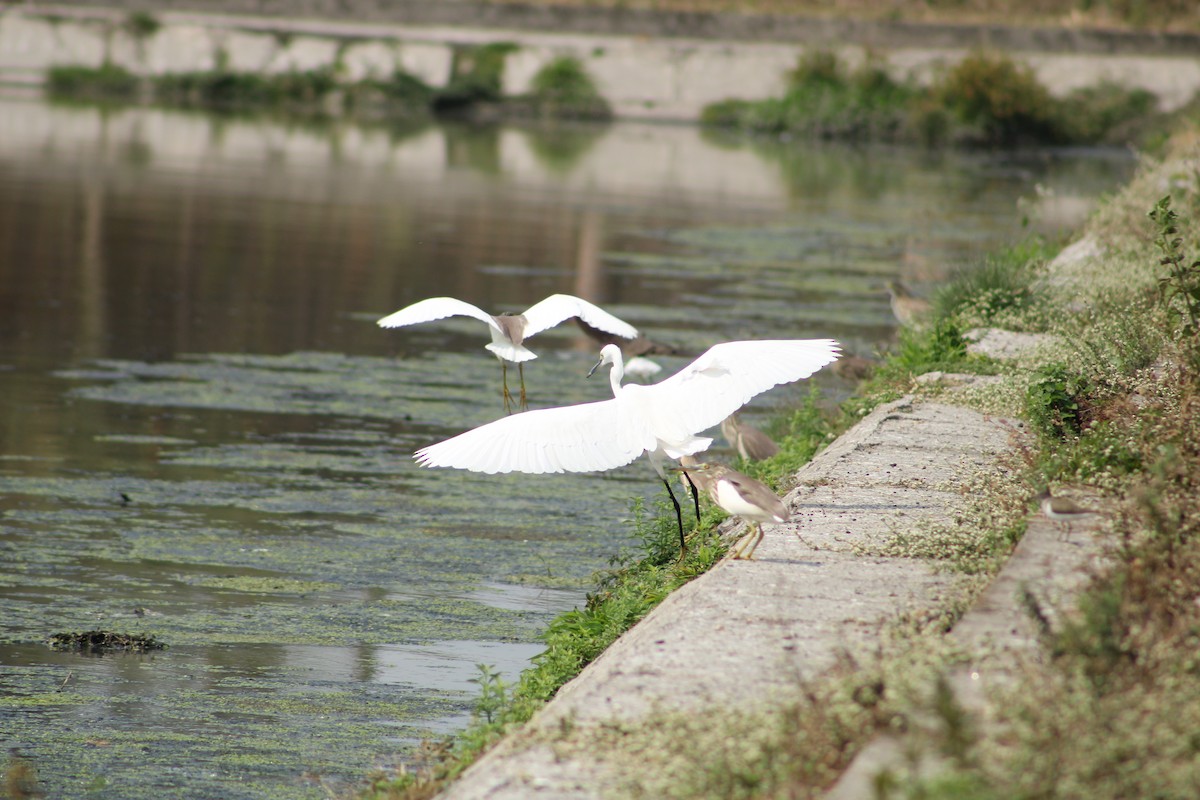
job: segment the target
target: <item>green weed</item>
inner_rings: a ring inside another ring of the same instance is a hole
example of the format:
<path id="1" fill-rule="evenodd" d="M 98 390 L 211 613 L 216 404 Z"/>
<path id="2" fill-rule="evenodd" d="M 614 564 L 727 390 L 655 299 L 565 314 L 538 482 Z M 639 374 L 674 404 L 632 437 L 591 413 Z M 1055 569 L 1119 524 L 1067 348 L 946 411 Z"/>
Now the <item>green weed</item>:
<path id="1" fill-rule="evenodd" d="M 134 11 L 129 13 L 124 22 L 124 28 L 130 35 L 139 40 L 147 39 L 155 35 L 162 27 L 161 21 L 151 13 L 144 11 Z"/>
<path id="2" fill-rule="evenodd" d="M 125 68 L 111 64 L 105 64 L 97 68 L 73 66 L 57 66 L 49 68 L 46 78 L 46 90 L 50 96 L 62 99 L 77 99 L 103 101 L 133 102 L 137 97 L 140 85 L 139 79 Z"/>
<path id="3" fill-rule="evenodd" d="M 789 87 L 783 98 L 760 101 L 731 100 L 711 105 L 702 111 L 701 122 L 707 125 L 739 128 L 747 131 L 772 134 L 789 133 L 823 138 L 892 140 L 899 138 L 907 115 L 907 104 L 914 91 L 912 87 L 896 82 L 879 65 L 869 62 L 854 72 L 846 72 L 833 54 L 816 50 L 804 56 L 789 77 Z"/>
<path id="4" fill-rule="evenodd" d="M 1025 415 L 1035 430 L 1045 436 L 1059 440 L 1080 434 L 1084 424 L 1085 397 L 1090 388 L 1088 380 L 1062 363 L 1052 363 L 1040 367 L 1035 373 L 1026 392 Z"/>
<path id="5" fill-rule="evenodd" d="M 154 80 L 155 97 L 159 102 L 178 107 L 224 109 L 278 108 L 305 109 L 322 112 L 321 102 L 337 87 L 332 69 L 316 69 L 303 72 L 293 72 L 270 75 L 248 72 L 214 71 L 168 74 Z"/>
<path id="6" fill-rule="evenodd" d="M 1156 99 L 1149 92 L 1125 90 L 1107 83 L 1078 90 L 1065 99 L 1054 99 L 1028 68 L 1003 55 L 979 52 L 970 55 L 946 71 L 930 88 L 894 79 L 882 66 L 870 60 L 854 71 L 847 70 L 831 52 L 817 51 L 806 54 L 789 76 L 789 85 L 782 97 L 753 101 L 731 99 L 708 105 L 701 114 L 702 124 L 757 133 L 798 135 L 840 139 L 918 142 L 933 146 L 950 143 L 1009 147 L 1024 143 L 1089 143 L 1140 138 L 1156 119 Z"/>
<path id="7" fill-rule="evenodd" d="M 447 112 L 466 109 L 478 103 L 497 102 L 501 99 L 504 64 L 508 55 L 518 49 L 516 44 L 501 42 L 475 46 L 458 47 L 454 55 L 451 78 L 445 87 L 436 91 L 433 100 L 433 107 L 436 111 Z"/>
<path id="8" fill-rule="evenodd" d="M 1162 255 L 1159 263 L 1167 268 L 1167 274 L 1159 279 L 1158 285 L 1161 304 L 1174 319 L 1177 335 L 1189 351 L 1197 353 L 1196 358 L 1200 362 L 1200 259 L 1188 260 L 1182 238 L 1179 234 L 1179 216 L 1171 207 L 1171 198 L 1168 194 L 1160 199 L 1148 215 L 1157 227 L 1154 243 Z"/>
<path id="9" fill-rule="evenodd" d="M 947 72 L 933 88 L 933 98 L 963 126 L 956 134 L 956 138 L 989 145 L 1012 145 L 1024 141 L 1052 142 L 1060 138 L 1053 121 L 1050 93 L 1036 79 L 1030 69 L 1019 65 L 1006 56 L 983 53 L 975 53 L 965 58 Z"/>
<path id="10" fill-rule="evenodd" d="M 982 262 L 955 271 L 944 286 L 932 297 L 935 317 L 958 319 L 964 327 L 996 325 L 1008 329 L 1023 329 L 1023 320 L 1036 305 L 1037 297 L 1032 289 L 1032 284 L 1040 269 L 1052 254 L 1050 246 L 1041 237 L 1030 237 L 1017 244 L 985 256 Z"/>

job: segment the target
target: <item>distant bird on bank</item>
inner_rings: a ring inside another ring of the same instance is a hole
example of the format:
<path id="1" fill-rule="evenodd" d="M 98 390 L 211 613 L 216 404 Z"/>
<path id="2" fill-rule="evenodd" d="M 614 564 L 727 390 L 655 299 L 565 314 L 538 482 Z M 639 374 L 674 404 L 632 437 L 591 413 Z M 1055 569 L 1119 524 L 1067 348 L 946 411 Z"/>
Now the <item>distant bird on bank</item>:
<path id="1" fill-rule="evenodd" d="M 750 461 L 758 461 L 769 458 L 779 452 L 779 447 L 772 439 L 760 430 L 742 421 L 736 412 L 723 420 L 720 427 L 724 437 L 743 459 Z"/>
<path id="2" fill-rule="evenodd" d="M 1086 516 L 1096 513 L 1094 510 L 1081 506 L 1071 499 L 1063 497 L 1054 497 L 1047 488 L 1035 495 L 1034 500 L 1038 502 L 1041 511 L 1049 520 L 1066 523 L 1066 535 L 1070 535 L 1072 523 Z"/>
<path id="3" fill-rule="evenodd" d="M 750 559 L 764 535 L 762 528 L 762 522 L 782 523 L 790 520 L 790 513 L 778 496 L 765 484 L 724 465 L 712 463 L 699 463 L 691 455 L 680 459 L 682 472 L 689 477 L 697 487 L 707 492 L 714 503 L 732 515 L 739 516 L 753 523 L 754 535 L 748 543 L 744 543 L 733 555 L 734 559 Z"/>
<path id="4" fill-rule="evenodd" d="M 909 288 L 899 280 L 893 280 L 888 283 L 887 287 L 890 297 L 890 305 L 894 316 L 900 324 L 906 327 L 913 327 L 921 324 L 932 310 L 932 306 L 928 301 L 913 294 Z"/>
<path id="5" fill-rule="evenodd" d="M 492 315 L 466 302 L 450 297 L 436 297 L 417 302 L 378 320 L 380 327 L 391 328 L 433 321 L 456 315 L 467 316 L 481 320 L 489 326 L 492 342 L 486 346 L 502 363 L 502 393 L 506 413 L 511 412 L 512 398 L 507 386 L 507 362 L 517 363 L 520 375 L 520 408 L 528 408 L 523 373 L 523 362 L 534 359 L 536 355 L 524 346 L 523 340 L 572 318 L 580 319 L 596 329 L 624 339 L 633 339 L 639 336 L 637 329 L 591 303 L 571 295 L 555 294 L 544 299 L 520 314 L 507 313 Z"/>
<path id="6" fill-rule="evenodd" d="M 593 372 L 602 365 L 611 364 L 610 379 L 614 399 L 532 411 L 509 416 L 417 451 L 415 458 L 422 466 L 459 468 L 492 474 L 516 471 L 531 474 L 598 471 L 624 466 L 645 453 L 668 491 L 675 510 L 682 547 L 686 548 L 680 507 L 664 471 L 664 462 L 706 450 L 712 439 L 695 435 L 712 427 L 757 395 L 775 386 L 806 378 L 838 358 L 839 346 L 834 340 L 766 340 L 731 342 L 715 345 L 674 375 L 654 385 L 621 384 L 624 373 L 623 357 L 617 345 L 605 345 Z"/>
<path id="7" fill-rule="evenodd" d="M 861 381 L 871 377 L 878 362 L 862 356 L 850 354 L 844 354 L 832 368 L 836 375 L 844 380 L 851 381 Z"/>
<path id="8" fill-rule="evenodd" d="M 682 355 L 677 347 L 650 340 L 641 334 L 632 339 L 621 339 L 590 324 L 586 320 L 577 317 L 575 321 L 578 326 L 587 336 L 601 345 L 612 344 L 619 346 L 625 359 L 624 369 L 627 376 L 641 380 L 648 380 L 662 371 L 661 365 L 647 357 L 653 355 Z"/>

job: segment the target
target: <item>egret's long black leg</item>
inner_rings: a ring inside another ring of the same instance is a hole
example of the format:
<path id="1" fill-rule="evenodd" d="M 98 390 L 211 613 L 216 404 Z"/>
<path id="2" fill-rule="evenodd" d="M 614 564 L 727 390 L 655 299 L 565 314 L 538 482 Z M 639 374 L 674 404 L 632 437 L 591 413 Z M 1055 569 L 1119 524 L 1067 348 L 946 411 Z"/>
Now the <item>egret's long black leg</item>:
<path id="1" fill-rule="evenodd" d="M 512 397 L 507 387 L 507 370 L 506 361 L 501 360 L 502 368 L 502 395 L 506 414 L 511 414 L 511 409 Z"/>
<path id="2" fill-rule="evenodd" d="M 681 507 L 674 495 L 668 480 L 664 478 L 663 482 L 666 487 L 676 514 L 681 544 L 681 559 L 686 550 L 686 543 L 682 521 Z"/>
<path id="3" fill-rule="evenodd" d="M 525 384 L 524 385 L 523 368 L 523 362 L 518 362 L 518 366 L 520 378 L 520 407 L 522 411 L 527 410 L 528 408 Z"/>
<path id="4" fill-rule="evenodd" d="M 690 489 L 694 503 L 697 525 L 698 527 L 700 520 L 700 512 L 698 498 L 698 492 L 697 488 L 687 472 L 684 470 L 683 475 Z"/>

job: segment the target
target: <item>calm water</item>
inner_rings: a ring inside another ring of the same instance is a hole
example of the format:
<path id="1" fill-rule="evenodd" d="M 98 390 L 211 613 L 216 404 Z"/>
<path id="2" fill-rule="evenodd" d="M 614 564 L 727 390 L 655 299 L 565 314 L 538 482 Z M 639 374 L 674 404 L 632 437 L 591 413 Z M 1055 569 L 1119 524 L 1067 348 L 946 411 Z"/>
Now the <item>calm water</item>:
<path id="1" fill-rule="evenodd" d="M 515 676 L 539 650 L 536 637 L 550 617 L 581 602 L 591 574 L 629 543 L 631 500 L 657 494 L 645 462 L 605 475 L 526 478 L 416 469 L 412 450 L 500 416 L 499 370 L 481 323 L 463 319 L 390 332 L 375 327 L 375 319 L 422 297 L 447 294 L 493 310 L 519 310 L 553 292 L 571 292 L 599 302 L 654 337 L 692 350 L 736 338 L 832 336 L 865 354 L 886 345 L 894 331 L 882 285 L 897 274 L 926 292 L 951 269 L 1018 235 L 1025 202 L 1052 194 L 1044 213 L 1070 214 L 1127 177 L 1131 162 L 1117 154 L 990 156 L 780 144 L 741 145 L 707 138 L 692 128 L 627 125 L 546 133 L 512 128 L 310 128 L 141 110 L 106 112 L 0 99 L 0 747 L 18 747 L 40 768 L 43 788 L 54 797 L 314 797 L 398 761 L 419 737 L 454 730 L 467 720 L 478 662 Z M 597 347 L 566 325 L 532 340 L 541 357 L 525 370 L 534 407 L 604 398 L 608 380 L 583 381 Z M 97 628 L 155 635 L 170 649 L 145 656 L 63 654 L 44 646 L 49 634 Z M 795 386 L 763 397 L 749 415 L 759 422 L 807 389 Z M 816 382 L 834 394 L 848 388 L 823 373 Z"/>

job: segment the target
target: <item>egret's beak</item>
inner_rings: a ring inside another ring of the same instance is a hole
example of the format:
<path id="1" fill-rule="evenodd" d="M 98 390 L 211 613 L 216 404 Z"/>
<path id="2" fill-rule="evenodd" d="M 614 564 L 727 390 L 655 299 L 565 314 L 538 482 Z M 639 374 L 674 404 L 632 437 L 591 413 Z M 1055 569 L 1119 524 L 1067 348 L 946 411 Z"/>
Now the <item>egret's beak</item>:
<path id="1" fill-rule="evenodd" d="M 589 371 L 585 377 L 590 378 L 604 362 L 603 356 Z"/>

